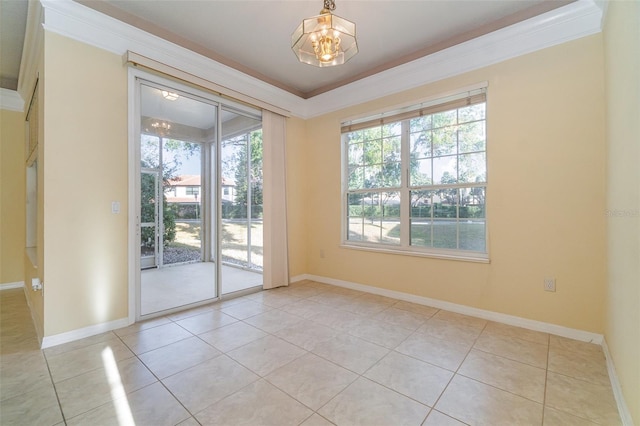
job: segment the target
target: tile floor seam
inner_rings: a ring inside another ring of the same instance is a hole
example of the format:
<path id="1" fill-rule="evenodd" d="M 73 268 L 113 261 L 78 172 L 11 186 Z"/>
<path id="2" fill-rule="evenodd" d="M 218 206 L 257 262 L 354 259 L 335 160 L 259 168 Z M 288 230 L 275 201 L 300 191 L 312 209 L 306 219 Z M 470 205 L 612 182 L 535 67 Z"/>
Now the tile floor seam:
<path id="1" fill-rule="evenodd" d="M 455 371 L 453 373 L 447 384 L 442 391 L 434 403 L 433 409 L 435 409 L 440 400 L 447 390 L 451 383 L 454 379 L 459 373 L 458 373 L 460 369 L 469 355 L 469 354 L 473 349 L 479 337 L 486 328 L 488 323 L 487 321 L 483 327 L 483 328 L 467 351 L 467 352 Z M 462 420 L 457 418 L 450 414 L 444 413 L 448 416 L 452 418 L 462 422 Z M 464 376 L 460 374 L 463 378 L 467 376 Z"/>
<path id="2" fill-rule="evenodd" d="M 184 404 L 167 386 L 160 377 L 158 377 L 154 371 L 150 369 L 148 365 L 141 359 L 139 355 L 134 353 L 134 355 L 138 360 L 149 372 L 154 378 L 155 376 L 156 381 L 131 392 L 125 392 L 125 395 L 128 395 L 139 390 L 143 389 L 156 383 L 160 383 L 163 387 L 186 411 L 189 415 L 195 419 L 194 415 Z M 126 345 L 125 341 L 121 342 Z M 94 407 L 95 410 L 99 407 Z M 178 374 L 179 372 L 173 373 Z M 203 360 L 200 364 L 204 362 Z M 209 344 L 206 341 L 205 343 Z M 120 336 L 117 337 L 120 338 Z M 175 343 L 177 342 L 172 342 Z M 172 376 L 167 376 L 170 377 Z"/>
<path id="3" fill-rule="evenodd" d="M 49 374 L 49 379 L 53 388 L 56 398 L 62 419 L 63 422 L 66 426 L 66 417 L 64 411 L 63 411 L 61 402 L 56 384 L 53 379 L 53 378 L 49 364 L 48 357 L 47 359 L 46 355 L 42 349 L 41 351 L 47 367 L 47 370 Z"/>

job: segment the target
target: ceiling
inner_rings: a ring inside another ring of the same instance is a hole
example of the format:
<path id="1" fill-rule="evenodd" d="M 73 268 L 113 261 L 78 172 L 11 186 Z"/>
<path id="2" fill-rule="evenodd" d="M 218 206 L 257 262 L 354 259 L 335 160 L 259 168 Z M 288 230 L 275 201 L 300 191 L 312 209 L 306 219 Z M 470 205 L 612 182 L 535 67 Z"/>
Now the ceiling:
<path id="1" fill-rule="evenodd" d="M 298 62 L 290 48 L 291 34 L 304 18 L 317 15 L 323 5 L 321 0 L 218 0 L 212 1 L 194 0 L 76 0 L 77 2 L 189 49 L 303 98 L 308 98 L 455 45 L 570 3 L 565 0 L 378 0 L 374 1 L 352 0 L 336 0 L 336 14 L 356 23 L 359 53 L 345 65 L 327 68 L 318 68 Z M 0 82 L 3 88 L 15 90 L 18 77 L 27 13 L 27 0 L 0 0 L 0 37 L 1 41 Z"/>

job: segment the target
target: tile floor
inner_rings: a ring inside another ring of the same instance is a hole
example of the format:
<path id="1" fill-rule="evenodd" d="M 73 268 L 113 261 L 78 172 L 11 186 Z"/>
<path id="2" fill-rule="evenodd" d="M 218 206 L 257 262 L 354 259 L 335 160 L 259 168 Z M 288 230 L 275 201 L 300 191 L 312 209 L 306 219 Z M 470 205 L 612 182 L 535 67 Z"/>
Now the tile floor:
<path id="1" fill-rule="evenodd" d="M 620 425 L 601 347 L 593 345 L 361 292 L 307 281 L 284 288 L 265 291 L 153 320 L 39 351 L 22 289 L 0 291 L 1 312 L 0 419 L 1 425 L 182 425 L 422 425 Z"/>

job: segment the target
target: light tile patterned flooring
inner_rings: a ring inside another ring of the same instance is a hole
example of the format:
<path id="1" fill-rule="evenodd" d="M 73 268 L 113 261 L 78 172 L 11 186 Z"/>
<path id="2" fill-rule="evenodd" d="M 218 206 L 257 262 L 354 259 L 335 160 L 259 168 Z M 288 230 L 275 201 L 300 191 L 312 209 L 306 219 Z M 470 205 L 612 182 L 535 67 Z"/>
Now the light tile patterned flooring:
<path id="1" fill-rule="evenodd" d="M 361 292 L 307 281 L 284 288 L 265 291 L 153 320 L 40 351 L 22 289 L 1 291 L 0 423 L 4 425 L 223 425 L 429 425 L 620 425 L 602 350 L 598 346 Z"/>

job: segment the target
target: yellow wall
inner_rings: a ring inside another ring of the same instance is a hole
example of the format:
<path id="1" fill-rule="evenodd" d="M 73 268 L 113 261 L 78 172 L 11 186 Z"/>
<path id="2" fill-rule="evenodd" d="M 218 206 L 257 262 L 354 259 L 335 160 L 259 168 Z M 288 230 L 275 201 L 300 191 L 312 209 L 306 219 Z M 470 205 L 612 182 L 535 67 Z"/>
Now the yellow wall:
<path id="1" fill-rule="evenodd" d="M 127 72 L 119 56 L 52 33 L 45 32 L 45 134 L 44 155 L 46 162 L 44 173 L 46 188 L 44 196 L 44 228 L 45 306 L 44 335 L 48 336 L 128 317 L 127 236 L 128 159 L 127 154 Z M 120 201 L 121 214 L 111 214 L 111 201 Z"/>
<path id="2" fill-rule="evenodd" d="M 604 88 L 602 38 L 599 34 L 553 47 L 419 88 L 307 121 L 306 177 L 309 196 L 306 210 L 308 239 L 308 273 L 326 277 L 360 283 L 598 333 L 603 333 L 603 301 L 606 272 L 605 195 Z M 341 247 L 341 188 L 340 122 L 344 118 L 443 93 L 488 80 L 488 188 L 487 199 L 490 264 L 484 264 L 366 252 Z M 550 275 L 557 279 L 557 293 L 543 292 L 543 278 Z M 325 258 L 320 258 L 320 250 L 324 250 Z"/>
<path id="3" fill-rule="evenodd" d="M 0 248 L 0 284 L 14 283 L 24 281 L 24 269 L 23 260 L 25 244 L 25 171 L 24 167 L 25 145 L 24 128 L 25 124 L 23 112 L 0 110 Z"/>
<path id="4" fill-rule="evenodd" d="M 613 359 L 626 401 L 636 424 L 640 424 L 640 166 L 640 2 L 610 2 L 604 29 L 604 43 L 606 67 L 607 106 L 608 174 L 608 236 L 609 258 L 605 337 Z"/>

